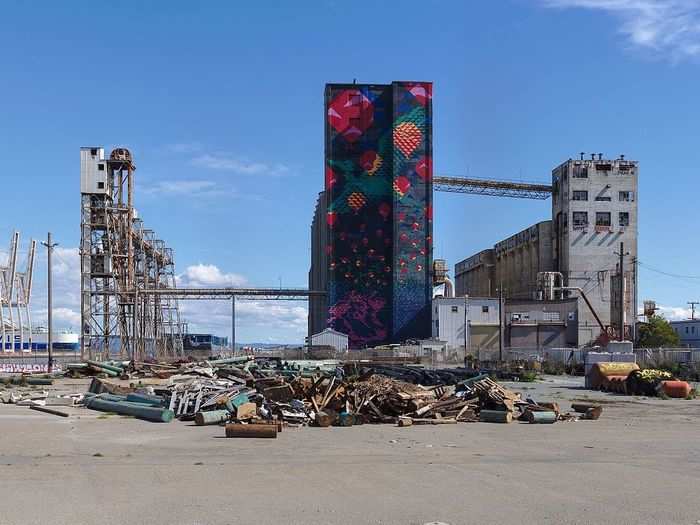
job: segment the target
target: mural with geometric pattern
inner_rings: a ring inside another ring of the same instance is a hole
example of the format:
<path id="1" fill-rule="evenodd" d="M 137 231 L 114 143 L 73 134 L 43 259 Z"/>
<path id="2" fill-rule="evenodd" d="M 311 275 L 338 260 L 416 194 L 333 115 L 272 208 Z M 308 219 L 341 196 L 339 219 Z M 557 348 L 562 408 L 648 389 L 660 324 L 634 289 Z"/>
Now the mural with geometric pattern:
<path id="1" fill-rule="evenodd" d="M 431 116 L 431 85 L 427 83 L 401 83 L 388 85 L 328 84 L 325 93 L 325 188 L 328 199 L 327 222 L 329 233 L 327 249 L 329 264 L 328 326 L 349 335 L 351 349 L 372 346 L 410 338 L 428 337 L 430 333 L 431 263 L 432 207 Z"/>
<path id="2" fill-rule="evenodd" d="M 392 339 L 396 341 L 427 338 L 430 334 L 432 285 L 432 83 L 394 82 L 393 87 L 393 203 L 394 226 L 393 247 L 394 270 L 393 277 L 393 302 Z"/>

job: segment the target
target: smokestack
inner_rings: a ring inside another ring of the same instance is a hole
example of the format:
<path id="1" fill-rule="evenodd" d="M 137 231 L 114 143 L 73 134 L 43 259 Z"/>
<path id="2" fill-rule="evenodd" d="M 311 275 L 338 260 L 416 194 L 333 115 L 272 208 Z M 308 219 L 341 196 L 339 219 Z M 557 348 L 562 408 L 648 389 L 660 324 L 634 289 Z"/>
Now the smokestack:
<path id="1" fill-rule="evenodd" d="M 625 155 L 623 154 L 620 155 L 620 160 L 624 160 L 625 159 Z"/>
<path id="2" fill-rule="evenodd" d="M 584 158 L 585 152 L 580 152 L 580 160 L 584 160 Z"/>
<path id="3" fill-rule="evenodd" d="M 600 153 L 598 155 L 598 160 L 602 160 L 603 155 L 604 154 Z"/>
<path id="4" fill-rule="evenodd" d="M 591 155 L 591 160 L 595 160 L 595 155 L 593 152 Z"/>

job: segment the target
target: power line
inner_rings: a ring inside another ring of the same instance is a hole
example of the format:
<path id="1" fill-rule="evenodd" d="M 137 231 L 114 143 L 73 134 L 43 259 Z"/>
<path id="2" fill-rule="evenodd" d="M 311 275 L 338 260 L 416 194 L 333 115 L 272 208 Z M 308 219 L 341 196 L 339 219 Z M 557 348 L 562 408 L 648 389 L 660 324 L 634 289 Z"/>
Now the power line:
<path id="1" fill-rule="evenodd" d="M 662 271 L 664 270 L 659 270 L 637 260 L 637 263 L 642 267 L 648 270 L 664 275 L 675 278 L 684 279 L 699 279 L 700 281 L 700 276 L 692 275 L 687 275 L 675 274 L 670 272 Z"/>

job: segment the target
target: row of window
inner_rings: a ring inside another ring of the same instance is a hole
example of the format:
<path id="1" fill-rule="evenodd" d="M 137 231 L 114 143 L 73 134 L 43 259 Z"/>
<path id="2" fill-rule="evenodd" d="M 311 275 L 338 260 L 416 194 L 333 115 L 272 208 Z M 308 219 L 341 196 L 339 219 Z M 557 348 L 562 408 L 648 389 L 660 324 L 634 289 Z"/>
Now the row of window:
<path id="1" fill-rule="evenodd" d="M 621 202 L 634 202 L 634 191 L 618 191 L 618 200 Z M 588 201 L 588 191 L 582 190 L 573 190 L 572 195 L 572 200 L 577 201 Z M 595 201 L 603 201 L 608 202 L 612 201 L 612 197 L 608 196 L 599 195 L 595 197 Z"/>
<path id="2" fill-rule="evenodd" d="M 588 178 L 588 166 L 578 166 L 574 165 L 572 172 L 572 178 Z M 633 175 L 635 170 L 632 165 L 622 164 L 618 166 L 619 175 Z M 601 172 L 609 172 L 613 170 L 612 164 L 608 163 L 595 164 L 595 170 Z M 564 177 L 565 179 L 566 172 L 565 171 Z"/>
<path id="3" fill-rule="evenodd" d="M 612 227 L 612 216 L 611 212 L 595 212 L 595 226 L 608 227 Z M 587 227 L 589 223 L 588 212 L 582 211 L 573 211 L 573 227 Z M 629 212 L 618 212 L 618 225 L 621 227 L 625 227 L 629 226 Z"/>

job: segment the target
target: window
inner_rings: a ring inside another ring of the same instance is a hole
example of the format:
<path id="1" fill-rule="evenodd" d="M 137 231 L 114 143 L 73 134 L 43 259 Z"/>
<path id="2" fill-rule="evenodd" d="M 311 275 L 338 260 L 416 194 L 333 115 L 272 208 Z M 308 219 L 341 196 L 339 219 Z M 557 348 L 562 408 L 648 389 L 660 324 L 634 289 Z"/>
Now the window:
<path id="1" fill-rule="evenodd" d="M 458 311 L 458 306 L 453 306 L 452 305 L 451 310 L 453 313 L 457 313 Z"/>
<path id="2" fill-rule="evenodd" d="M 685 333 L 688 334 L 689 332 L 689 328 L 687 325 L 685 328 Z"/>
<path id="3" fill-rule="evenodd" d="M 579 166 L 575 165 L 573 168 L 573 178 L 588 178 L 588 168 L 585 166 Z"/>
<path id="4" fill-rule="evenodd" d="M 629 213 L 627 212 L 620 212 L 619 215 L 619 225 L 620 227 L 624 227 L 629 226 Z"/>
<path id="5" fill-rule="evenodd" d="M 104 171 L 104 164 L 100 163 L 99 165 L 98 163 L 98 171 Z"/>
<path id="6" fill-rule="evenodd" d="M 103 182 L 98 182 L 97 184 L 97 188 L 100 189 L 104 189 L 105 185 L 105 183 Z"/>
<path id="7" fill-rule="evenodd" d="M 489 311 L 489 306 L 487 305 L 483 305 L 482 308 L 482 313 L 488 313 Z"/>
<path id="8" fill-rule="evenodd" d="M 97 155 L 97 149 L 95 148 L 92 148 L 90 151 L 92 157 L 93 155 L 93 157 Z"/>
<path id="9" fill-rule="evenodd" d="M 619 201 L 628 202 L 633 202 L 634 200 L 634 192 L 630 191 L 619 191 Z"/>
<path id="10" fill-rule="evenodd" d="M 609 227 L 611 226 L 611 212 L 596 212 L 596 226 Z"/>
<path id="11" fill-rule="evenodd" d="M 609 196 L 598 195 L 597 197 L 596 195 L 595 201 L 611 202 L 611 197 Z"/>
<path id="12" fill-rule="evenodd" d="M 574 190 L 572 194 L 572 200 L 577 201 L 587 201 L 588 199 L 588 193 L 589 192 L 585 191 Z"/>
<path id="13" fill-rule="evenodd" d="M 578 212 L 574 211 L 573 214 L 573 228 L 585 228 L 588 224 L 588 212 Z"/>

